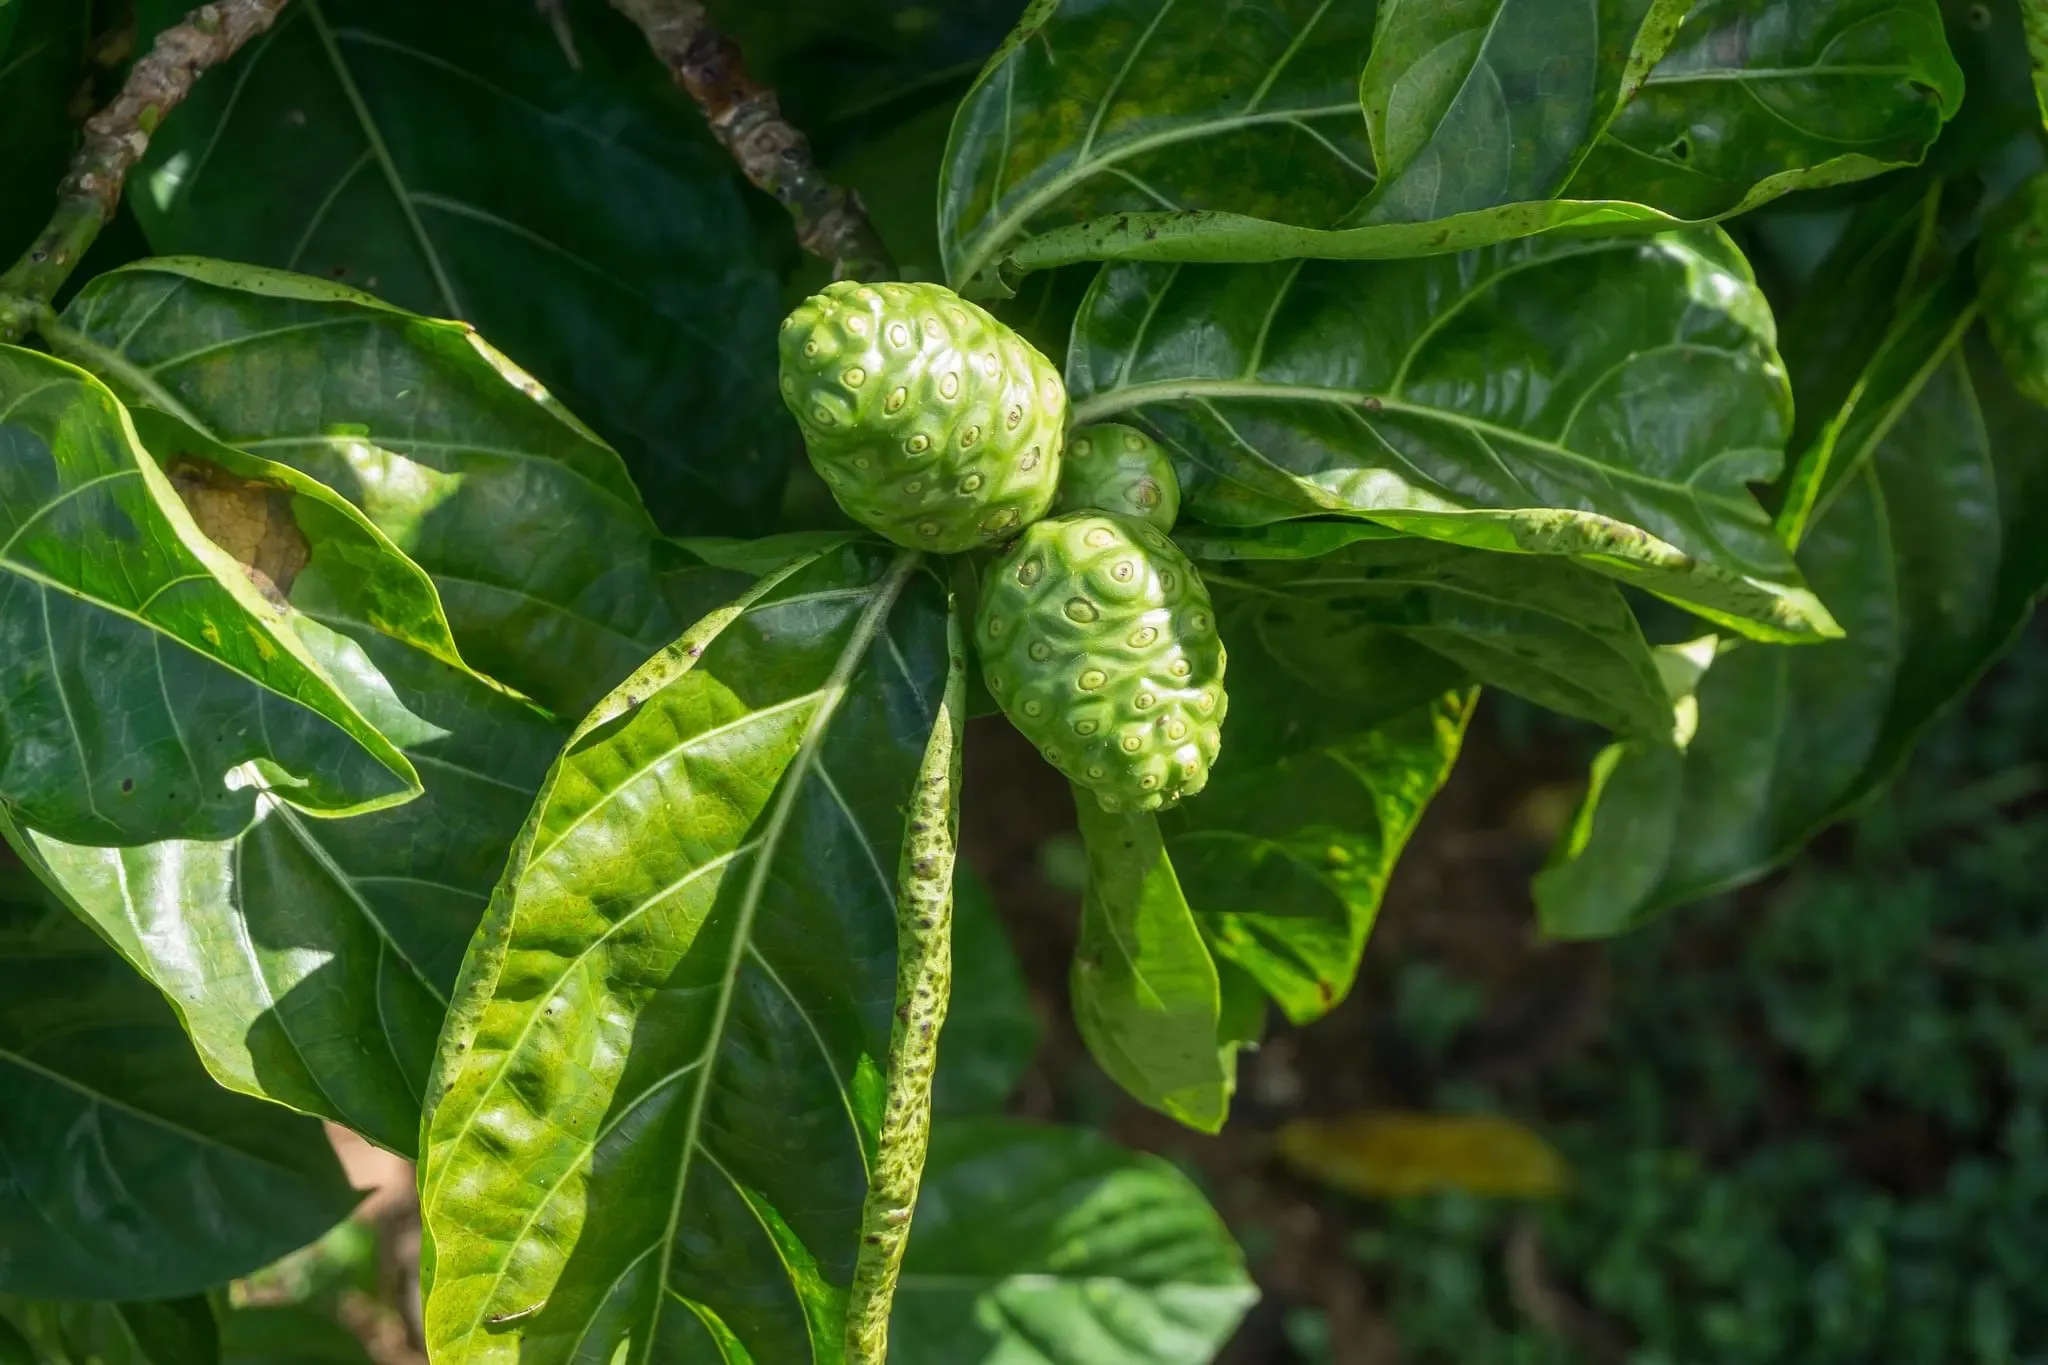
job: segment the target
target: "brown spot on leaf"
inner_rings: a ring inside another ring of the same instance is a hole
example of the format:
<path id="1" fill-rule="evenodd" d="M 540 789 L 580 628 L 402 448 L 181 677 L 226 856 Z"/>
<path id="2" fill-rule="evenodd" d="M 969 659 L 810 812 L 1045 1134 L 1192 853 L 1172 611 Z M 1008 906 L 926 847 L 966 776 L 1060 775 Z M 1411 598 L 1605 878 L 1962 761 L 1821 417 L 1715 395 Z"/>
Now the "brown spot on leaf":
<path id="1" fill-rule="evenodd" d="M 209 462 L 182 455 L 171 462 L 166 473 L 202 533 L 237 562 L 260 592 L 282 607 L 296 578 L 310 560 L 310 547 L 292 514 L 290 490 L 258 481 L 244 480 Z"/>

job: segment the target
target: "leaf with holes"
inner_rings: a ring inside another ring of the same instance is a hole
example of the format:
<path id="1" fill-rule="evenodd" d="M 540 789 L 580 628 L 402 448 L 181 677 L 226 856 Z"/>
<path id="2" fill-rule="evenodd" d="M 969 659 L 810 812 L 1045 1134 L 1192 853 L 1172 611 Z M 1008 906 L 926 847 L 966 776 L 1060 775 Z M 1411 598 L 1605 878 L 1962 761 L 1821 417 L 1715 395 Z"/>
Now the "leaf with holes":
<path id="1" fill-rule="evenodd" d="M 1902 309 L 1862 379 L 1806 458 L 1800 485 L 1817 490 L 1799 559 L 1848 627 L 1848 638 L 1804 651 L 1737 649 L 1714 661 L 1697 689 L 1698 731 L 1684 756 L 1623 746 L 1603 754 L 1589 799 L 1536 883 L 1536 902 L 1548 932 L 1587 938 L 1619 932 L 1655 911 L 1759 877 L 1886 783 L 1913 742 L 2003 648 L 2048 582 L 2048 417 L 2013 392 L 1993 356 L 1966 335 L 1976 309 L 1967 276 L 1954 275 Z"/>
<path id="2" fill-rule="evenodd" d="M 950 280 L 970 293 L 1004 294 L 1015 274 L 1090 260 L 1258 263 L 1301 257 L 1373 261 L 1472 249 L 1535 234 L 1647 231 L 1724 216 L 1803 186 L 1833 184 L 1917 162 L 1959 103 L 1961 83 L 1930 0 L 1734 0 L 1690 8 L 1683 0 L 1460 0 L 1385 0 L 1374 6 L 1310 0 L 1215 8 L 1168 0 L 1039 0 L 985 69 L 957 116 L 941 192 L 941 235 Z"/>
<path id="3" fill-rule="evenodd" d="M 1762 639 L 1803 641 L 1838 633 L 1747 488 L 1778 473 L 1791 412 L 1770 313 L 1739 252 L 1717 231 L 1654 238 L 1534 239 L 1454 257 L 1375 263 L 1301 262 L 1269 266 L 1111 266 L 1098 279 L 1077 323 L 1066 375 L 1076 423 L 1115 419 L 1147 425 L 1173 456 L 1188 514 L 1219 525 L 1254 525 L 1319 513 L 1357 516 L 1402 531 L 1486 549 L 1567 556 Z"/>
<path id="4" fill-rule="evenodd" d="M 167 1298 L 190 1294 L 252 1271 L 316 1237 L 347 1214 L 356 1199 L 317 1124 L 218 1088 L 206 1075 L 164 1000 L 89 930 L 66 912 L 0 886 L 0 1113 L 0 1293 L 40 1299 Z"/>
<path id="5" fill-rule="evenodd" d="M 449 1365 L 600 1359 L 639 1362 L 728 1357 L 784 1362 L 837 1360 L 882 1110 L 895 987 L 897 882 L 909 806 L 951 670 L 947 588 L 915 555 L 860 544 L 817 549 L 786 564 L 654 658 L 585 720 L 544 784 L 466 966 L 442 1046 L 425 1143 L 426 1319 L 430 1350 Z"/>
<path id="6" fill-rule="evenodd" d="M 1180 1365 L 1214 1358 L 1258 1295 L 1226 1227 L 1188 1177 L 1162 1158 L 1125 1149 L 1094 1132 L 993 1118 L 942 1125 L 937 1133 L 893 1325 L 896 1365 L 961 1365 L 965 1362 L 1031 1361 L 1054 1365 Z"/>
<path id="7" fill-rule="evenodd" d="M 298 276 L 214 262 L 157 260 L 109 273 L 92 282 L 66 310 L 53 344 L 102 377 L 131 403 L 168 412 L 226 444 L 290 465 L 339 492 L 434 579 L 464 659 L 560 713 L 578 714 L 681 629 L 663 594 L 657 563 L 657 535 L 618 456 L 467 327 L 406 314 L 346 288 Z"/>
<path id="8" fill-rule="evenodd" d="M 524 0 L 479 0 L 457 7 L 403 0 L 303 0 L 288 7 L 272 30 L 205 82 L 155 138 L 129 194 L 152 246 L 161 253 L 203 252 L 340 279 L 412 311 L 470 320 L 619 445 L 667 530 L 767 531 L 797 440 L 774 399 L 773 338 L 781 307 L 770 262 L 779 244 L 750 218 L 731 165 L 637 32 L 596 0 L 566 4 L 578 64 L 570 63 L 545 18 Z M 141 0 L 142 37 L 182 18 L 188 0 Z"/>
<path id="9" fill-rule="evenodd" d="M 0 347 L 0 699 L 0 795 L 26 822 L 67 839 L 114 844 L 180 837 L 221 837 L 247 824 L 263 790 L 313 815 L 339 815 L 402 803 L 420 790 L 410 763 L 323 671 L 310 648 L 231 560 L 202 536 L 112 394 L 83 371 L 31 351 Z"/>
<path id="10" fill-rule="evenodd" d="M 410 1155 L 416 1146 L 424 1087 L 455 973 L 529 804 L 566 731 L 522 700 L 449 662 L 448 631 L 430 582 L 347 503 L 293 470 L 215 444 L 160 413 L 143 411 L 137 425 L 188 501 L 203 530 L 250 545 L 275 569 L 281 543 L 301 567 L 272 586 L 304 618 L 297 630 L 328 659 L 327 671 L 406 753 L 422 775 L 426 793 L 408 807 L 341 820 L 309 820 L 270 796 L 260 798 L 251 826 L 226 841 L 171 841 L 120 850 L 76 846 L 16 829 L 7 832 L 38 872 L 173 1002 L 213 1076 L 224 1085 L 342 1123 L 393 1150 Z"/>

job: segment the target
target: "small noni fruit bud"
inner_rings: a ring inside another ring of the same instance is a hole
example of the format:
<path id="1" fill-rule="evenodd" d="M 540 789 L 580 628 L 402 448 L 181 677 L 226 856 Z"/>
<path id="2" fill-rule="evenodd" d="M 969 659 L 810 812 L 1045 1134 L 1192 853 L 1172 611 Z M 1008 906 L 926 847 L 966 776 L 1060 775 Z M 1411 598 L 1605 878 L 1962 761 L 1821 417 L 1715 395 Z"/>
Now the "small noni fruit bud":
<path id="1" fill-rule="evenodd" d="M 807 300 L 785 319 L 780 334 L 780 391 L 803 431 L 811 461 L 848 515 L 901 546 L 950 554 L 999 543 L 1046 513 L 1056 493 L 1067 404 L 1064 386 L 1053 365 L 1020 336 L 979 307 L 940 285 L 840 281 Z"/>
<path id="2" fill-rule="evenodd" d="M 1177 478 L 1166 454 L 1148 434 L 1126 425 L 1107 423 L 1075 429 L 1069 436 L 1063 460 L 1059 496 L 1054 506 L 1055 513 L 1092 509 L 1136 518 L 1169 533 L 1178 517 L 1180 498 Z"/>
<path id="3" fill-rule="evenodd" d="M 2014 385 L 2033 402 L 2048 405 L 2048 172 L 2025 181 L 1986 223 L 1977 254 L 1979 291 L 1989 335 Z"/>
<path id="4" fill-rule="evenodd" d="M 984 580 L 975 629 L 987 686 L 1016 727 L 1068 778 L 1092 792 L 1108 812 L 1160 809 L 1202 789 L 1218 752 L 1227 699 L 1223 685 L 1225 657 L 1208 592 L 1188 559 L 1159 530 L 1129 518 L 1085 511 L 1039 521 L 991 566 Z"/>

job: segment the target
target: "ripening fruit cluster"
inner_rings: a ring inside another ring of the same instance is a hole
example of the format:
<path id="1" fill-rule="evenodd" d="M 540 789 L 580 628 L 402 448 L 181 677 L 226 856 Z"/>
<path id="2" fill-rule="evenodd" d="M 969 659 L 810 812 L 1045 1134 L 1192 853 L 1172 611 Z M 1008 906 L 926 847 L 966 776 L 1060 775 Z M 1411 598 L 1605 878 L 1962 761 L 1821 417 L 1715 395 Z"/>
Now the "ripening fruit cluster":
<path id="1" fill-rule="evenodd" d="M 1209 595 L 1194 566 L 1167 536 L 1179 511 L 1179 490 L 1170 461 L 1150 436 L 1112 423 L 1067 433 L 1067 396 L 1056 370 L 1035 348 L 991 315 L 940 285 L 835 283 L 799 306 L 782 324 L 780 391 L 803 432 L 812 463 L 848 515 L 898 545 L 941 553 L 998 550 L 986 573 L 974 632 L 988 687 L 1011 721 L 1058 769 L 1112 812 L 1161 809 L 1201 790 L 1220 748 L 1225 657 Z"/>

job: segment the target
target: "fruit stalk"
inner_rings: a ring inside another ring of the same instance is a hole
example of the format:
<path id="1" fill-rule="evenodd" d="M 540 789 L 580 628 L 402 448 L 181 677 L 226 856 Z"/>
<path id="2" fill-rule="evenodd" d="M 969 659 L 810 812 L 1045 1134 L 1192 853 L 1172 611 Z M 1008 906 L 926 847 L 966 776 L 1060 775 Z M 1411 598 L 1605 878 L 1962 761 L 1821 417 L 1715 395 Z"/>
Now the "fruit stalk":
<path id="1" fill-rule="evenodd" d="M 776 93 L 752 80 L 736 42 L 712 25 L 700 0 L 612 0 L 613 6 L 636 24 L 675 80 L 703 110 L 714 136 L 734 157 L 749 181 L 781 202 L 793 218 L 801 246 L 833 265 L 835 279 L 877 280 L 895 278 L 895 265 L 855 193 L 833 184 L 818 165 L 806 136 L 782 117 Z"/>
<path id="2" fill-rule="evenodd" d="M 249 41 L 269 29 L 289 0 L 220 0 L 194 8 L 181 22 L 159 33 L 150 51 L 135 63 L 116 98 L 86 122 L 81 144 L 58 191 L 57 204 L 49 224 L 16 263 L 0 279 L 0 342 L 16 342 L 32 327 L 39 308 L 51 302 L 117 208 L 127 176 L 147 150 L 151 136 L 168 113 L 184 101 L 203 72 L 227 61 Z"/>

